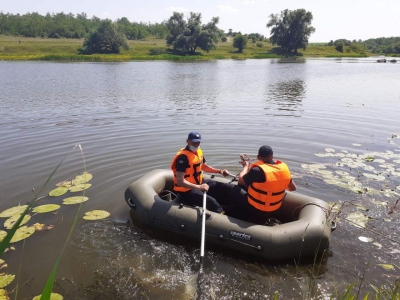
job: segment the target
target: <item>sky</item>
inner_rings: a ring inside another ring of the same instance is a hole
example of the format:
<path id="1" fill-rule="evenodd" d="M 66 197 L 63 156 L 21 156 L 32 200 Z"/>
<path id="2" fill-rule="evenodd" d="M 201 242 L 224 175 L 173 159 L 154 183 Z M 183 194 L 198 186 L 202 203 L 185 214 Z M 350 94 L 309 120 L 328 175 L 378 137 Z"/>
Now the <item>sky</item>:
<path id="1" fill-rule="evenodd" d="M 61 12 L 77 14 L 84 12 L 90 17 L 95 16 L 103 19 L 107 18 L 114 21 L 125 16 L 132 22 L 160 23 L 170 17 L 174 11 L 181 12 L 188 16 L 190 12 L 201 13 L 203 24 L 208 23 L 214 17 L 219 17 L 219 22 L 217 26 L 227 32 L 231 29 L 235 32 L 240 32 L 244 34 L 259 33 L 267 37 L 271 36 L 270 31 L 266 26 L 271 14 L 277 14 L 286 9 L 293 10 L 301 8 L 311 12 L 313 16 L 312 26 L 317 30 L 310 37 L 309 42 L 327 42 L 338 39 L 359 40 L 365 40 L 371 38 L 400 36 L 400 0 L 290 0 L 189 0 L 63 0 L 0 0 L 0 9 L 3 13 L 22 14 L 29 12 L 37 12 L 42 15 Z"/>

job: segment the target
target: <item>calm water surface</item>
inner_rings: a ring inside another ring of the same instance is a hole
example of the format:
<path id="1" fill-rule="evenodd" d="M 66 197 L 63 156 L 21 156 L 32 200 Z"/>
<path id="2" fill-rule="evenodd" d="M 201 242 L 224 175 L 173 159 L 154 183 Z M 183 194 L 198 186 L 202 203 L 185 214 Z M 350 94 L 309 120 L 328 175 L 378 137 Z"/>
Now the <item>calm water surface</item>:
<path id="1" fill-rule="evenodd" d="M 361 287 L 362 295 L 372 291 L 371 285 L 380 287 L 399 279 L 400 255 L 399 206 L 392 215 L 387 213 L 399 197 L 395 192 L 389 195 L 351 192 L 348 188 L 326 183 L 320 173 L 305 169 L 303 164 L 326 163 L 328 171 L 345 170 L 336 164 L 341 158 L 316 156 L 315 153 L 326 153 L 326 148 L 356 156 L 365 153 L 393 153 L 386 161 L 394 171 L 400 172 L 400 124 L 400 64 L 376 64 L 373 58 L 356 59 L 310 59 L 293 62 L 278 60 L 217 61 L 184 63 L 168 62 L 84 63 L 23 62 L 0 62 L 0 211 L 32 199 L 32 188 L 38 191 L 52 171 L 68 152 L 67 158 L 41 195 L 46 195 L 59 182 L 83 171 L 81 154 L 73 145 L 82 144 L 87 170 L 93 174 L 92 187 L 85 192 L 90 199 L 83 204 L 77 227 L 61 261 L 54 290 L 71 299 L 188 299 L 188 280 L 197 272 L 199 253 L 197 244 L 186 245 L 159 237 L 130 224 L 129 211 L 122 195 L 129 184 L 154 168 L 168 168 L 173 155 L 184 145 L 188 131 L 197 130 L 203 134 L 202 148 L 210 165 L 236 172 L 240 170 L 239 153 L 246 153 L 254 157 L 260 145 L 267 144 L 273 146 L 275 156 L 288 164 L 298 185 L 298 192 L 330 202 L 345 202 L 342 218 L 358 210 L 352 203 L 362 204 L 369 209 L 367 230 L 358 228 L 341 219 L 333 235 L 328 253 L 313 272 L 313 261 L 301 261 L 298 267 L 292 262 L 269 263 L 211 249 L 206 252 L 205 275 L 201 288 L 203 298 L 230 299 L 267 299 L 277 290 L 282 299 L 304 299 L 309 291 L 318 295 L 342 295 L 349 284 L 360 286 L 359 278 L 365 273 Z M 5 253 L 8 274 L 17 274 L 21 262 L 21 272 L 8 288 L 9 293 L 19 281 L 18 299 L 30 299 L 40 293 L 67 236 L 78 207 L 62 205 L 57 214 L 34 215 L 28 224 L 41 223 L 56 225 L 54 229 L 35 233 L 24 242 L 14 243 L 16 250 Z M 390 175 L 383 181 L 370 180 L 367 187 L 399 191 L 400 176 Z M 111 218 L 94 222 L 85 221 L 80 216 L 94 208 L 111 212 Z M 61 203 L 63 198 L 44 197 L 40 204 Z M 381 162 L 371 162 L 377 174 L 389 167 Z M 356 177 L 365 170 L 347 167 L 346 171 Z M 394 270 L 385 270 L 377 264 L 394 264 Z M 373 238 L 373 242 L 366 243 L 359 240 L 360 236 Z M 387 206 L 379 205 L 377 201 L 387 202 Z"/>

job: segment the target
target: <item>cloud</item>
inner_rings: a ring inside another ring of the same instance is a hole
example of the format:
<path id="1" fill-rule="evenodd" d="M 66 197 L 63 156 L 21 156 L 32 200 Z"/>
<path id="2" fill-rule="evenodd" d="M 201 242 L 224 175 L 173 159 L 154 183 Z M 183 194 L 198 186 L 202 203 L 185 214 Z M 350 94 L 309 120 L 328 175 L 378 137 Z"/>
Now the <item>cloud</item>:
<path id="1" fill-rule="evenodd" d="M 222 5 L 218 5 L 217 8 L 218 11 L 230 13 L 236 13 L 240 11 L 239 9 L 229 6 Z"/>
<path id="2" fill-rule="evenodd" d="M 253 0 L 244 0 L 243 3 L 245 5 L 250 5 L 255 4 L 255 1 Z"/>
<path id="3" fill-rule="evenodd" d="M 168 7 L 167 10 L 173 12 L 178 12 L 185 13 L 189 12 L 189 10 L 183 7 Z"/>

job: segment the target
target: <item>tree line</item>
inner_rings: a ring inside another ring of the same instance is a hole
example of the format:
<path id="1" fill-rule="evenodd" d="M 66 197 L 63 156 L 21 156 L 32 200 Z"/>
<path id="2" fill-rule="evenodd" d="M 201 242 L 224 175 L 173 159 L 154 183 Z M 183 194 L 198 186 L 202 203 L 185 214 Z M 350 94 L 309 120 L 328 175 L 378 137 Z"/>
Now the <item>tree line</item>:
<path id="1" fill-rule="evenodd" d="M 400 53 L 400 37 L 388 37 L 390 38 L 380 37 L 382 38 L 377 38 L 365 40 L 364 41 L 360 40 L 352 40 L 352 41 L 345 39 L 339 39 L 334 41 L 332 40 L 325 45 L 330 46 L 335 46 L 336 50 L 343 52 L 345 47 L 350 50 L 354 52 L 358 52 L 359 53 L 367 51 L 373 53 L 398 54 Z"/>
<path id="2" fill-rule="evenodd" d="M 89 33 L 98 29 L 102 21 L 101 19 L 95 16 L 89 19 L 86 13 L 79 13 L 75 15 L 71 13 L 65 14 L 65 12 L 42 15 L 36 12 L 28 13 L 22 15 L 18 14 L 14 15 L 13 14 L 0 12 L 0 34 L 28 37 L 57 38 L 83 38 Z M 116 20 L 119 30 L 130 40 L 140 40 L 150 36 L 155 36 L 159 38 L 165 38 L 168 32 L 165 22 L 152 24 L 140 22 L 131 22 L 124 17 Z"/>
<path id="3" fill-rule="evenodd" d="M 233 47 L 238 49 L 238 52 L 243 52 L 249 40 L 261 47 L 266 38 L 258 33 L 244 34 L 240 32 L 234 32 L 230 28 L 228 34 L 218 27 L 219 17 L 213 17 L 209 23 L 203 24 L 201 18 L 201 14 L 191 12 L 189 17 L 185 19 L 183 13 L 174 12 L 168 20 L 156 24 L 131 22 L 125 17 L 118 19 L 114 22 L 108 19 L 102 20 L 95 16 L 88 18 L 85 12 L 76 15 L 61 13 L 41 15 L 35 12 L 22 15 L 0 12 L 0 34 L 29 37 L 56 38 L 86 38 L 80 53 L 119 53 L 121 48 L 129 49 L 126 40 L 141 40 L 151 36 L 166 40 L 166 44 L 181 53 L 195 54 L 198 49 L 208 52 L 217 48 L 219 41 L 226 42 L 229 36 L 233 38 Z M 296 54 L 299 48 L 306 50 L 309 38 L 316 30 L 311 25 L 313 18 L 312 13 L 303 9 L 291 10 L 286 9 L 277 14 L 271 14 L 265 27 L 270 28 L 269 42 L 280 47 L 284 53 L 291 53 Z M 337 51 L 342 52 L 346 51 L 363 54 L 367 51 L 374 53 L 400 53 L 400 37 L 392 37 L 390 38 L 382 38 L 350 41 L 345 39 L 332 40 L 325 46 L 334 46 Z"/>

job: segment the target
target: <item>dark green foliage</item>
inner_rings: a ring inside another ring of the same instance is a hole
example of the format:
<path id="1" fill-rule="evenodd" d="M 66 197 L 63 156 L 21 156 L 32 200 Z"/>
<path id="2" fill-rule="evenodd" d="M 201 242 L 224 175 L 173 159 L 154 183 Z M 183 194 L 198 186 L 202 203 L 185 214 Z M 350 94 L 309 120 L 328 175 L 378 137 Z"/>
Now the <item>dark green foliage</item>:
<path id="1" fill-rule="evenodd" d="M 352 42 L 349 46 L 348 48 L 350 51 L 362 54 L 366 54 L 365 48 L 363 44 L 361 43 L 356 42 Z"/>
<path id="2" fill-rule="evenodd" d="M 247 37 L 243 35 L 236 35 L 234 38 L 233 42 L 233 46 L 234 48 L 238 48 L 238 52 L 242 53 L 243 51 L 244 48 L 245 50 L 247 43 Z"/>
<path id="3" fill-rule="evenodd" d="M 126 49 L 129 49 L 126 39 L 122 32 L 118 31 L 117 26 L 110 21 L 112 20 L 105 20 L 100 22 L 100 25 L 98 29 L 91 33 L 86 37 L 81 50 L 81 53 L 87 54 L 100 53 L 106 54 L 113 53 L 120 53 L 120 48 L 122 47 Z"/>
<path id="4" fill-rule="evenodd" d="M 350 40 L 344 39 L 339 39 L 334 41 L 332 40 L 327 44 L 325 45 L 330 46 L 336 46 L 341 45 L 346 46 L 350 46 L 352 42 Z M 356 41 L 353 42 L 356 43 Z"/>
<path id="5" fill-rule="evenodd" d="M 343 53 L 344 47 L 345 46 L 341 43 L 340 43 L 336 45 L 335 48 L 336 50 Z"/>
<path id="6" fill-rule="evenodd" d="M 226 42 L 227 41 L 227 37 L 225 36 L 224 35 L 221 39 L 222 42 Z"/>
<path id="7" fill-rule="evenodd" d="M 363 43 L 367 51 L 374 53 L 400 53 L 400 52 L 396 52 L 396 44 L 400 43 L 400 37 L 394 37 L 386 38 L 382 37 L 380 38 L 370 39 L 363 41 Z"/>
<path id="8" fill-rule="evenodd" d="M 191 12 L 187 21 L 183 19 L 183 13 L 174 12 L 173 14 L 167 22 L 166 25 L 170 33 L 167 37 L 166 40 L 168 46 L 172 45 L 174 49 L 180 51 L 192 54 L 194 54 L 197 48 L 200 48 L 208 53 L 209 51 L 217 48 L 218 41 L 222 34 L 222 31 L 216 26 L 219 21 L 219 17 L 212 18 L 212 21 L 202 26 L 201 19 L 201 13 L 198 14 Z"/>
<path id="9" fill-rule="evenodd" d="M 250 39 L 257 41 L 263 41 L 265 37 L 262 35 L 258 33 L 251 33 L 247 35 L 247 38 Z"/>
<path id="10" fill-rule="evenodd" d="M 274 45 L 280 46 L 284 51 L 297 53 L 297 49 L 301 48 L 305 50 L 308 44 L 308 40 L 310 35 L 315 32 L 315 28 L 310 25 L 313 18 L 312 13 L 302 9 L 291 11 L 287 9 L 281 12 L 280 16 L 277 14 L 270 14 L 270 20 L 267 24 L 267 28 L 272 27 L 271 31 L 270 42 Z"/>
<path id="11" fill-rule="evenodd" d="M 75 15 L 71 13 L 67 14 L 63 13 L 52 14 L 48 13 L 44 16 L 35 12 L 22 15 L 5 14 L 0 11 L 0 34 L 30 37 L 55 38 L 82 38 L 90 32 L 94 30 L 99 26 L 101 19 L 95 16 L 90 19 L 87 18 L 87 14 L 83 13 Z M 131 22 L 124 17 L 117 20 L 117 24 L 128 39 L 143 39 L 151 35 L 164 39 L 168 33 L 168 30 L 165 23 L 160 23 L 151 24 Z"/>

